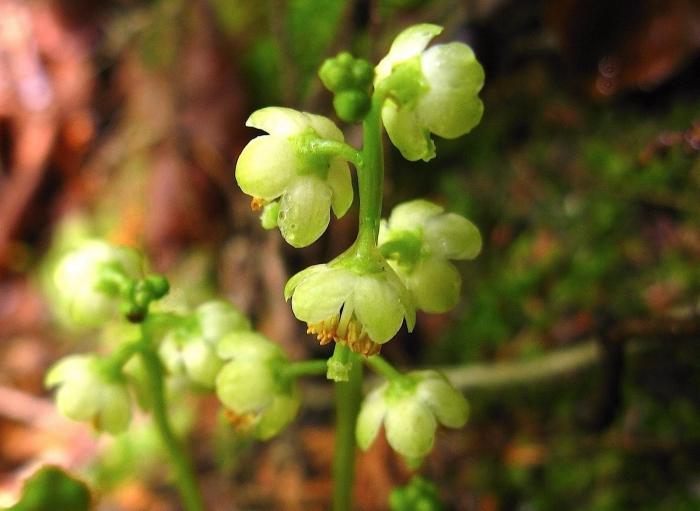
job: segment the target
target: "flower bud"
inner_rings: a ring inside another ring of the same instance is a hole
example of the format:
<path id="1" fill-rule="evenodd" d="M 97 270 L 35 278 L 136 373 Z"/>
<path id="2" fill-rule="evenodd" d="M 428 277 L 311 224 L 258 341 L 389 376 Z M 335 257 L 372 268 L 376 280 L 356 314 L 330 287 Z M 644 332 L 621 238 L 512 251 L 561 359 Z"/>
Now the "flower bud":
<path id="1" fill-rule="evenodd" d="M 76 326 L 96 326 L 105 321 L 118 310 L 121 289 L 115 279 L 123 279 L 123 282 L 140 277 L 142 264 L 141 259 L 135 251 L 124 247 L 118 247 L 99 240 L 89 240 L 64 255 L 57 263 L 53 271 L 52 285 L 56 299 L 53 304 L 60 319 Z"/>
<path id="2" fill-rule="evenodd" d="M 300 400 L 296 382 L 283 374 L 283 368 L 287 361 L 280 348 L 263 336 L 254 332 L 239 332 L 226 336 L 220 344 L 218 353 L 223 358 L 229 360 L 219 373 L 216 380 L 216 394 L 227 409 L 227 415 L 232 424 L 240 430 L 250 432 L 259 439 L 267 439 L 277 434 L 295 417 L 299 407 Z"/>
<path id="3" fill-rule="evenodd" d="M 394 488 L 391 492 L 389 502 L 391 511 L 442 511 L 444 508 L 440 502 L 437 490 L 434 484 L 418 476 L 414 476 L 406 486 Z"/>
<path id="4" fill-rule="evenodd" d="M 47 387 L 58 387 L 56 402 L 59 411 L 68 418 L 78 421 L 90 422 L 97 430 L 115 434 L 125 430 L 131 419 L 131 402 L 125 383 L 120 375 L 111 374 L 104 365 L 104 361 L 93 355 L 73 355 L 61 360 L 48 372 L 45 383 Z"/>
<path id="5" fill-rule="evenodd" d="M 371 106 L 371 101 L 367 92 L 354 89 L 340 92 L 334 96 L 333 103 L 336 112 L 339 118 L 347 122 L 360 122 L 367 114 Z"/>
<path id="6" fill-rule="evenodd" d="M 468 406 L 465 399 L 448 381 L 444 376 L 435 371 L 421 371 L 410 373 L 403 379 L 387 382 L 370 393 L 363 402 L 358 418 L 356 433 L 357 442 L 361 449 L 366 450 L 374 440 L 383 422 L 388 442 L 394 450 L 412 462 L 422 460 L 430 451 L 434 443 L 435 432 L 438 422 L 448 427 L 459 428 L 465 424 L 468 416 Z"/>

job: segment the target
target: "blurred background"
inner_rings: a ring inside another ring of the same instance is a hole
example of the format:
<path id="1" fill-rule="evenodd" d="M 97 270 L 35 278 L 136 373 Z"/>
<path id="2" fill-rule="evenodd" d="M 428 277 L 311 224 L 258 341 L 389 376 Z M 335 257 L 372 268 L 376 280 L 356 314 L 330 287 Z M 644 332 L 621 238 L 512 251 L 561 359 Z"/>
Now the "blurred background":
<path id="1" fill-rule="evenodd" d="M 100 510 L 178 510 L 159 446 L 145 417 L 136 420 L 131 432 L 112 441 L 58 417 L 41 380 L 50 364 L 65 353 L 108 348 L 118 341 L 118 326 L 90 332 L 70 330 L 51 317 L 44 273 L 56 253 L 82 237 L 100 237 L 144 249 L 155 268 L 171 277 L 174 303 L 194 305 L 212 296 L 225 296 L 252 317 L 258 328 L 283 345 L 293 359 L 329 356 L 292 316 L 281 290 L 289 274 L 337 255 L 354 240 L 354 214 L 332 221 L 329 235 L 302 251 L 284 245 L 277 231 L 265 232 L 232 178 L 237 154 L 256 133 L 243 124 L 254 108 L 280 104 L 333 117 L 331 97 L 315 75 L 322 60 L 346 49 L 377 62 L 401 28 L 423 21 L 445 25 L 444 41 L 460 40 L 472 45 L 486 72 L 484 121 L 469 135 L 453 141 L 437 140 L 437 159 L 429 164 L 407 162 L 387 143 L 385 212 L 400 201 L 422 195 L 470 218 L 481 229 L 485 249 L 475 261 L 461 265 L 464 300 L 450 315 L 420 315 L 416 331 L 386 344 L 384 355 L 400 367 L 443 366 L 471 401 L 472 415 L 464 431 L 443 431 L 420 473 L 436 482 L 448 510 L 700 510 L 700 199 L 700 3 L 696 0 L 154 0 L 0 0 L 0 507 L 14 501 L 23 478 L 42 463 L 60 464 L 90 481 Z M 204 395 L 180 399 L 175 410 L 181 430 L 189 433 L 205 498 L 212 510 L 320 510 L 329 508 L 333 438 L 331 388 L 320 378 L 305 386 L 306 403 L 297 421 L 280 437 L 264 445 L 238 437 L 221 417 L 215 397 Z M 408 470 L 381 438 L 357 463 L 357 510 L 385 510 L 389 489 L 409 480 Z M 358 126 L 348 126 L 345 137 L 358 146 Z"/>

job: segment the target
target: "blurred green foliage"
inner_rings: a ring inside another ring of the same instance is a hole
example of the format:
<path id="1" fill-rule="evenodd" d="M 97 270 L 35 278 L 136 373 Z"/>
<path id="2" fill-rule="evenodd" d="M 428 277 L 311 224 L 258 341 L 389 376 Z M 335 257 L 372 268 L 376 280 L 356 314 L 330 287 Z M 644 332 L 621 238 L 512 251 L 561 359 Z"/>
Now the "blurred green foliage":
<path id="1" fill-rule="evenodd" d="M 37 471 L 32 477 L 25 482 L 20 499 L 16 504 L 5 510 L 7 511 L 89 511 L 91 500 L 90 491 L 84 483 L 72 477 L 58 467 L 46 466 Z"/>

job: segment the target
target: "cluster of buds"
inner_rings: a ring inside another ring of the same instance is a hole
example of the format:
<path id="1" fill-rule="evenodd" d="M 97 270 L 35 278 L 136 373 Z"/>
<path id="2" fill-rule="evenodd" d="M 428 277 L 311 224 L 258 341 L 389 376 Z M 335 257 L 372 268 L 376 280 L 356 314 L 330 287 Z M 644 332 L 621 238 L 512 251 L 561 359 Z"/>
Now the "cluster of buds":
<path id="1" fill-rule="evenodd" d="M 333 106 L 339 118 L 348 122 L 359 122 L 365 117 L 371 106 L 371 99 L 368 91 L 374 76 L 374 71 L 370 63 L 363 59 L 356 59 L 346 52 L 342 52 L 334 58 L 325 61 L 319 71 L 319 76 L 325 87 L 334 93 Z"/>

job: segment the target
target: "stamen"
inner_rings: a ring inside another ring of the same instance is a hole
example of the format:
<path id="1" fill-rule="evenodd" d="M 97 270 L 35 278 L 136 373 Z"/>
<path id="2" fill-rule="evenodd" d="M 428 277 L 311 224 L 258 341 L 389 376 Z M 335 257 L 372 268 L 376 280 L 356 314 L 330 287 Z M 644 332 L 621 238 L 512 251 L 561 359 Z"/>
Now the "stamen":
<path id="1" fill-rule="evenodd" d="M 265 205 L 266 205 L 267 201 L 259 197 L 254 197 L 252 198 L 250 206 L 252 211 L 256 212 L 262 210 Z"/>

